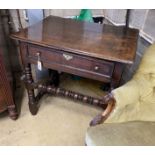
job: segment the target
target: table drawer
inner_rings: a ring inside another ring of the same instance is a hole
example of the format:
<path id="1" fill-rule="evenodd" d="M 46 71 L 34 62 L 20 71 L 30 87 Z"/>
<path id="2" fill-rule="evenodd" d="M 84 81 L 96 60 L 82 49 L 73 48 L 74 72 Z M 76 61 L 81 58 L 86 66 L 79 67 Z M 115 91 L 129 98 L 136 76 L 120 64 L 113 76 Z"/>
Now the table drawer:
<path id="1" fill-rule="evenodd" d="M 111 75 L 113 71 L 113 64 L 108 62 L 95 59 L 88 57 L 72 54 L 64 52 L 63 54 L 62 52 L 62 62 L 66 65 L 70 66 L 84 70 L 90 71 L 90 72 L 98 74 L 107 75 L 111 76 Z"/>
<path id="2" fill-rule="evenodd" d="M 44 65 L 44 62 L 49 63 L 57 64 L 62 65 L 65 67 L 69 67 L 76 70 L 76 69 L 80 71 L 85 71 L 89 72 L 93 74 L 99 74 L 104 75 L 110 78 L 113 72 L 114 64 L 111 62 L 106 61 L 98 59 L 80 55 L 71 53 L 65 51 L 48 48 L 40 47 L 32 45 L 30 46 L 29 47 L 29 57 L 35 59 L 36 61 L 39 53 L 40 60 L 43 62 Z"/>
<path id="3" fill-rule="evenodd" d="M 62 61 L 62 57 L 59 55 L 61 55 L 61 51 L 59 51 L 55 49 L 49 48 L 51 49 L 41 47 L 39 46 L 32 45 L 27 48 L 29 48 L 28 52 L 29 50 L 29 56 L 33 58 L 38 59 L 38 53 L 41 60 L 43 60 L 48 61 L 52 63 L 54 62 L 59 63 L 63 62 Z"/>

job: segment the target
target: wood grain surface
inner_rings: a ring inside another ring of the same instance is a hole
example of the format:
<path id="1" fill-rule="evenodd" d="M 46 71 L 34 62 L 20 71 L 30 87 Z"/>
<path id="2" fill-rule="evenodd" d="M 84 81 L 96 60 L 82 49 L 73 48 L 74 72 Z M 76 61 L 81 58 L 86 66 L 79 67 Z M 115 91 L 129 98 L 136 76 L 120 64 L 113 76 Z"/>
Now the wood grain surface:
<path id="1" fill-rule="evenodd" d="M 137 42 L 139 31 L 136 29 L 127 28 L 124 26 L 114 26 L 102 24 L 92 23 L 87 22 L 77 21 L 73 19 L 69 19 L 53 16 L 49 16 L 43 20 L 29 27 L 22 30 L 11 35 L 11 37 L 15 39 L 20 40 L 39 45 L 53 47 L 57 49 L 64 50 L 74 53 L 81 54 L 98 58 L 114 61 L 131 64 L 134 60 L 137 46 Z"/>

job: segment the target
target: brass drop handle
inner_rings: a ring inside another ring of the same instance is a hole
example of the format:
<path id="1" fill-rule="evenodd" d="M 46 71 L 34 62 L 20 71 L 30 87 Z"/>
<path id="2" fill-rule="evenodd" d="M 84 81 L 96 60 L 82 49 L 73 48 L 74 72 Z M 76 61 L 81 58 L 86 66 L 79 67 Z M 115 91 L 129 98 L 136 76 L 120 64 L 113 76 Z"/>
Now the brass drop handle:
<path id="1" fill-rule="evenodd" d="M 38 52 L 37 51 L 36 55 L 38 59 L 39 61 L 40 59 L 40 55 L 42 55 Z"/>
<path id="2" fill-rule="evenodd" d="M 73 57 L 72 55 L 64 54 L 63 53 L 63 57 L 68 61 L 74 58 Z"/>
<path id="3" fill-rule="evenodd" d="M 41 72 L 42 68 L 42 64 L 40 56 L 40 53 L 38 51 L 36 54 L 38 61 L 37 59 L 37 64 L 38 70 L 40 70 Z"/>
<path id="4" fill-rule="evenodd" d="M 99 68 L 100 67 L 96 66 L 95 65 L 94 70 L 98 71 L 96 70 L 99 70 Z"/>

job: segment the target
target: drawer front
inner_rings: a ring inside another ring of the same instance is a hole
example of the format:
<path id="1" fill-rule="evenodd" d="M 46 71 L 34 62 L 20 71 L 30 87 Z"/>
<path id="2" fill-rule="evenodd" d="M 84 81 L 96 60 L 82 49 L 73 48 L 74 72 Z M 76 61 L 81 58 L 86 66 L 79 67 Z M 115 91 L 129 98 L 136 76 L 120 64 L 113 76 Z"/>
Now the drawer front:
<path id="1" fill-rule="evenodd" d="M 84 70 L 86 70 L 93 73 L 97 74 L 108 75 L 106 76 L 111 76 L 111 75 L 113 71 L 113 64 L 109 63 L 105 61 L 97 60 L 92 58 L 88 58 L 84 56 L 76 55 L 68 53 L 67 54 L 66 52 L 62 54 L 62 60 L 63 64 L 77 68 Z"/>
<path id="2" fill-rule="evenodd" d="M 29 47 L 29 56 L 33 58 L 38 59 L 38 53 L 41 60 L 43 60 L 48 61 L 52 63 L 53 62 L 57 63 L 61 63 L 62 61 L 62 56 L 60 56 L 62 52 L 54 49 L 43 48 L 39 46 L 40 47 L 36 46 L 32 46 L 34 45 L 30 46 Z"/>
<path id="3" fill-rule="evenodd" d="M 44 62 L 53 64 L 57 64 L 62 65 L 65 67 L 66 67 L 80 71 L 80 70 L 83 71 L 88 72 L 92 74 L 95 74 L 105 76 L 110 78 L 113 72 L 114 64 L 111 62 L 106 61 L 93 58 L 79 55 L 71 53 L 65 51 L 48 48 L 44 48 L 39 46 L 32 45 L 30 46 L 29 47 L 29 58 L 36 60 L 38 59 L 38 55 L 39 53 L 39 58 L 43 63 L 44 65 Z M 58 68 L 59 70 L 61 69 L 59 68 Z"/>

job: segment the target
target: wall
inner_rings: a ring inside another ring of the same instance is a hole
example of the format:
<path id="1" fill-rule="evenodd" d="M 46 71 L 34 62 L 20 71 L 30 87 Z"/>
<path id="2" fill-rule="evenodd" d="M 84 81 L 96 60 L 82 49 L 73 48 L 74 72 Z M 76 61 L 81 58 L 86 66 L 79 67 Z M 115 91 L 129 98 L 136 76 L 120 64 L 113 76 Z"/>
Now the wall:
<path id="1" fill-rule="evenodd" d="M 45 9 L 44 11 L 43 9 L 45 17 L 50 16 L 48 15 L 53 15 L 63 17 L 67 17 L 79 15 L 80 11 L 80 9 Z M 13 9 L 8 10 L 10 11 L 11 16 L 13 20 L 14 25 L 13 26 L 15 31 L 18 31 L 20 29 L 20 25 L 18 19 L 17 10 Z M 22 23 L 22 27 L 24 28 L 28 26 L 28 21 L 26 17 L 26 10 L 22 9 L 19 10 L 21 22 Z M 103 16 L 103 12 L 105 12 L 101 9 L 92 9 L 92 12 L 93 16 Z"/>
<path id="2" fill-rule="evenodd" d="M 119 25 L 117 26 L 121 25 L 124 25 L 125 24 L 126 12 L 128 10 L 124 9 L 106 9 L 105 11 L 104 9 L 104 14 L 105 18 L 115 25 Z"/>
<path id="3" fill-rule="evenodd" d="M 79 15 L 80 11 L 80 9 L 48 9 L 50 10 L 47 9 L 43 11 L 45 11 L 45 16 L 52 15 L 58 16 L 62 17 L 73 16 Z M 94 16 L 99 15 L 101 15 L 102 17 L 103 13 L 103 10 L 101 9 L 92 9 L 92 13 Z"/>

